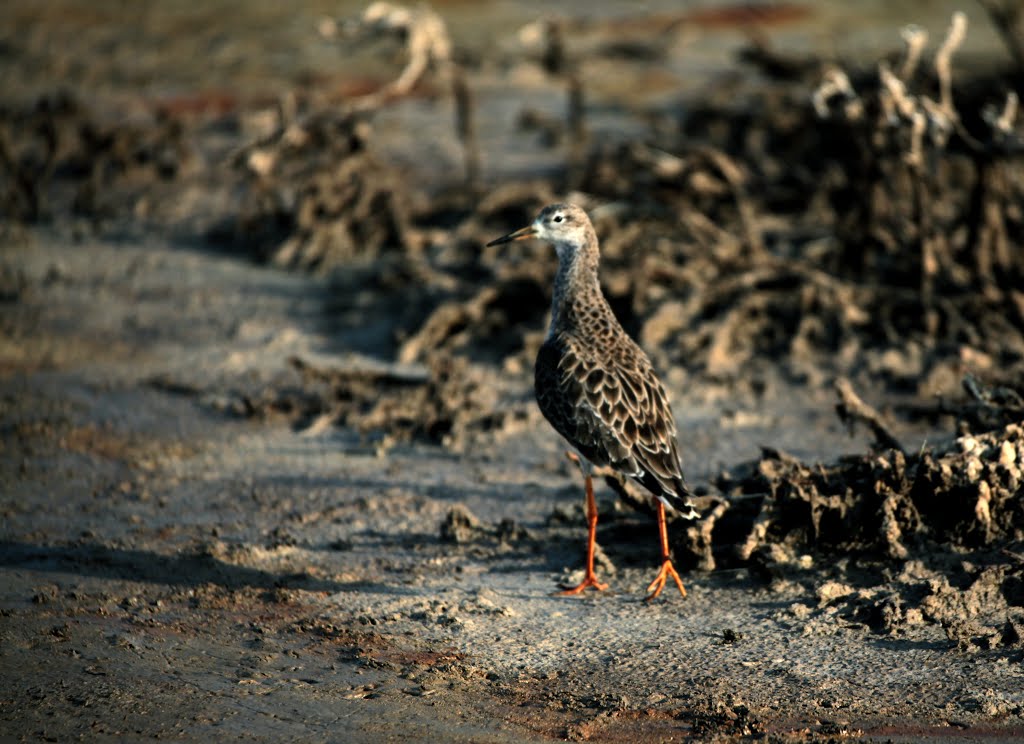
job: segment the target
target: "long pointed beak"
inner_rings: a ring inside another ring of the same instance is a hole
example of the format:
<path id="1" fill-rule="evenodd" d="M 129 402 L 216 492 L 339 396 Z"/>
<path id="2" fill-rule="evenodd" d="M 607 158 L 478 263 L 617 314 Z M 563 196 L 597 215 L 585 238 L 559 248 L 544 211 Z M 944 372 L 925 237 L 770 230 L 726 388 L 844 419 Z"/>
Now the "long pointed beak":
<path id="1" fill-rule="evenodd" d="M 522 228 L 502 237 L 496 239 L 486 244 L 489 247 L 515 241 L 529 239 L 537 236 L 537 232 L 534 226 L 531 225 L 526 227 Z"/>

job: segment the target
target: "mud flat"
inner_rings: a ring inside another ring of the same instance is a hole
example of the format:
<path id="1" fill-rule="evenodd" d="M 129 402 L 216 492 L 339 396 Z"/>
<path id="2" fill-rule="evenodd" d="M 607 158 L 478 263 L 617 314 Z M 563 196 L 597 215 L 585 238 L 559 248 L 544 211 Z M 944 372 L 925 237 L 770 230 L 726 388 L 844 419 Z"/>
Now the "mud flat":
<path id="1" fill-rule="evenodd" d="M 307 6 L 285 20 L 263 4 L 129 18 L 107 6 L 14 4 L 4 9 L 0 279 L 0 727 L 11 740 L 235 739 L 365 741 L 1004 739 L 1024 736 L 1024 288 L 1021 125 L 1007 91 L 1020 90 L 1020 19 L 972 8 L 962 46 L 943 16 L 916 19 L 932 36 L 892 37 L 888 66 L 879 69 L 876 52 L 828 57 L 812 43 L 843 11 L 782 4 L 766 9 L 654 7 L 642 18 L 603 9 L 592 18 L 540 24 L 519 8 L 485 21 L 457 3 L 416 21 L 404 38 L 431 41 L 432 65 L 409 89 L 385 87 L 400 77 L 402 42 L 365 25 L 361 44 Z M 544 245 L 485 250 L 484 242 L 526 222 L 542 203 L 569 196 L 590 208 L 603 243 L 605 290 L 623 323 L 649 352 L 673 396 L 687 471 L 704 519 L 669 526 L 689 595 L 641 601 L 658 556 L 654 522 L 641 493 L 609 476 L 599 490 L 599 570 L 613 588 L 577 599 L 551 596 L 579 570 L 585 534 L 580 479 L 532 402 L 532 360 L 543 334 L 555 259 Z"/>

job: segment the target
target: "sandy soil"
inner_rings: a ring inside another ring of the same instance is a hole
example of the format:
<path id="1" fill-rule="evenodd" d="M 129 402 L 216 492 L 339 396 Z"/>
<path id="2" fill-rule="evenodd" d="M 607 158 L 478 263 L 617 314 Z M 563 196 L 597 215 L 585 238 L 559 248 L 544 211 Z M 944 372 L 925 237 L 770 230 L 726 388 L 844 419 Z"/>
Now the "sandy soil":
<path id="1" fill-rule="evenodd" d="M 839 351 L 779 353 L 741 331 L 717 351 L 698 318 L 683 328 L 666 321 L 665 296 L 631 278 L 628 225 L 606 225 L 609 293 L 664 372 L 679 423 L 684 460 L 709 526 L 670 525 L 689 595 L 641 601 L 657 557 L 656 527 L 635 491 L 600 485 L 600 569 L 612 589 L 576 599 L 552 596 L 580 567 L 585 534 L 580 478 L 532 403 L 529 360 L 543 327 L 550 260 L 539 245 L 518 257 L 483 253 L 481 236 L 502 234 L 563 177 L 537 168 L 552 157 L 529 128 L 483 140 L 490 164 L 475 212 L 444 188 L 406 195 L 394 170 L 442 161 L 457 172 L 463 156 L 445 107 L 428 90 L 380 111 L 367 162 L 354 135 L 330 152 L 391 196 L 359 221 L 359 204 L 340 207 L 348 238 L 315 221 L 268 229 L 266 197 L 322 177 L 297 155 L 263 185 L 230 164 L 242 147 L 267 133 L 268 99 L 293 85 L 312 100 L 347 100 L 379 63 L 372 56 L 353 74 L 307 81 L 324 49 L 288 67 L 263 59 L 276 91 L 260 100 L 251 72 L 230 74 L 237 48 L 221 43 L 216 88 L 238 82 L 237 99 L 201 89 L 175 66 L 204 34 L 168 36 L 167 53 L 143 57 L 136 79 L 122 77 L 134 45 L 106 9 L 97 20 L 63 13 L 61 23 L 17 4 L 4 12 L 23 25 L 3 46 L 26 74 L 8 90 L 4 137 L 39 189 L 5 188 L 6 217 L 0 254 L 0 514 L 0 727 L 10 740 L 130 740 L 473 741 L 754 739 L 1005 739 L 1024 737 L 1024 547 L 1019 468 L 1024 445 L 1012 417 L 966 430 L 958 376 L 965 357 L 1018 361 L 1012 336 L 985 335 L 990 310 L 978 310 L 970 348 L 913 341 L 886 346 L 864 331 Z M 557 108 L 563 93 L 530 62 L 494 62 L 469 41 L 480 109 L 514 114 L 532 101 Z M 606 129 L 628 138 L 662 115 L 667 83 L 620 106 L 612 83 L 592 103 L 591 137 Z M 903 454 L 836 417 L 833 380 L 846 373 L 881 411 Z M 690 262 L 712 288 L 726 286 L 746 250 L 728 234 L 692 222 L 688 228 L 716 245 L 710 263 Z M 38 168 L 48 131 L 17 129 L 45 108 L 58 133 L 54 169 Z M 532 173 L 525 197 L 495 196 L 497 178 Z M 146 82 L 163 72 L 183 88 L 170 100 Z M 73 106 L 53 96 L 60 69 L 70 70 Z M 842 302 L 866 305 L 871 266 Z M 257 9 L 241 31 L 255 45 L 266 28 Z M 763 230 L 792 236 L 757 202 Z M 454 9 L 453 34 L 472 27 L 470 11 Z M 437 186 L 437 173 L 411 171 L 408 182 Z M 437 133 L 423 156 L 410 130 Z M 95 52 L 106 38 L 123 43 L 107 59 Z M 592 172 L 583 179 L 592 195 L 608 177 Z M 996 282 L 994 306 L 1017 295 Z M 658 203 L 655 186 L 627 203 Z M 294 21 L 285 38 L 302 39 L 309 29 Z M 657 102 L 658 113 L 633 111 L 640 99 Z M 973 409 L 976 421 L 1013 408 Z M 743 215 L 717 213 L 730 231 Z M 992 494 L 982 515 L 977 482 Z M 144 37 L 169 22 L 157 13 Z M 63 57 L 50 43 L 69 39 Z M 825 251 L 811 238 L 800 250 Z"/>

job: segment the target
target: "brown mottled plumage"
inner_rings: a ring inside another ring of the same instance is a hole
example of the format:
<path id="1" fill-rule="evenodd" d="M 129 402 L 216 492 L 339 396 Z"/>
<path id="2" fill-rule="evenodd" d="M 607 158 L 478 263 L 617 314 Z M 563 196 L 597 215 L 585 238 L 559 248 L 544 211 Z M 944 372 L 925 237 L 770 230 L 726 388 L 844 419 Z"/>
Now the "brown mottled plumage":
<path id="1" fill-rule="evenodd" d="M 593 553 L 597 516 L 592 491 L 592 466 L 608 466 L 644 485 L 657 499 L 663 563 L 661 572 L 650 587 L 652 599 L 659 594 L 668 576 L 672 577 L 685 597 L 685 591 L 669 557 L 664 518 L 665 505 L 681 511 L 687 518 L 696 518 L 683 477 L 676 437 L 676 427 L 666 395 L 644 351 L 625 333 L 601 292 L 598 276 L 599 252 L 597 237 L 586 213 L 573 204 L 553 204 L 542 210 L 532 225 L 491 242 L 489 246 L 534 237 L 552 242 L 560 260 L 554 288 L 551 324 L 535 364 L 535 392 L 541 412 L 582 458 L 581 466 L 585 475 L 590 532 L 587 573 L 582 583 L 567 593 L 576 593 L 590 586 L 603 589 L 593 572 Z"/>

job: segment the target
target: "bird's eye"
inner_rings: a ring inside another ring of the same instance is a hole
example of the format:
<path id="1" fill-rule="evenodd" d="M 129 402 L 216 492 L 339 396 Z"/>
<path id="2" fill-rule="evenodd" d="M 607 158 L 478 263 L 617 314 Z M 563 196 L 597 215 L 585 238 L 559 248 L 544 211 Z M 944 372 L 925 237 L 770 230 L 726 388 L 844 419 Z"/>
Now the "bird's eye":
<path id="1" fill-rule="evenodd" d="M 553 221 L 557 223 L 561 223 L 563 221 L 563 217 L 560 215 L 556 215 L 553 219 Z"/>

